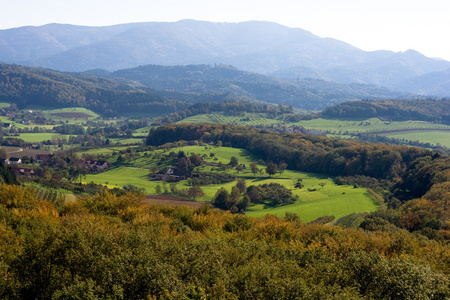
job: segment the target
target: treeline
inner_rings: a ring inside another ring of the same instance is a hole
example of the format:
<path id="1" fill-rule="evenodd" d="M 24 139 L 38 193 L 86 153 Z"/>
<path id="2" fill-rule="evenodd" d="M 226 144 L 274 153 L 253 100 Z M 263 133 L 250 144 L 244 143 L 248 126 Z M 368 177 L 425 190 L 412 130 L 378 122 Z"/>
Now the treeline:
<path id="1" fill-rule="evenodd" d="M 450 124 L 450 99 L 446 99 L 442 100 L 397 100 L 375 101 L 353 101 L 344 103 L 331 107 L 326 108 L 321 114 L 324 118 L 379 118 L 394 121 L 399 121 L 416 120 L 447 124 Z"/>
<path id="2" fill-rule="evenodd" d="M 185 108 L 190 104 L 186 102 L 159 96 L 113 80 L 86 74 L 67 74 L 49 70 L 0 63 L 0 101 L 15 103 L 21 108 L 31 105 L 36 105 L 52 107 L 60 107 L 79 106 L 88 108 L 106 116 L 116 116 L 122 113 L 127 112 L 170 113 Z"/>
<path id="3" fill-rule="evenodd" d="M 286 106 L 279 104 L 278 106 L 258 103 L 249 101 L 242 101 L 237 100 L 233 101 L 225 101 L 217 103 L 212 102 L 200 103 L 195 104 L 181 111 L 176 112 L 166 116 L 160 117 L 155 120 L 155 124 L 161 125 L 162 124 L 174 123 L 183 119 L 200 114 L 207 114 L 217 112 L 222 112 L 228 115 L 234 116 L 243 114 L 244 113 L 263 113 L 268 114 L 269 117 L 276 117 L 278 114 L 293 113 L 293 109 L 292 105 Z"/>
<path id="4" fill-rule="evenodd" d="M 0 298 L 5 299 L 249 299 L 446 299 L 450 296 L 449 280 L 450 268 L 448 264 L 450 257 L 448 246 L 417 237 L 404 231 L 388 232 L 376 231 L 369 233 L 363 231 L 329 226 L 303 224 L 288 213 L 284 219 L 269 215 L 263 218 L 251 218 L 241 215 L 236 215 L 204 206 L 196 210 L 186 207 L 172 207 L 160 205 L 144 205 L 142 195 L 129 193 L 119 196 L 107 192 L 65 203 L 60 201 L 52 202 L 36 199 L 35 190 L 3 185 L 0 189 Z"/>
<path id="5" fill-rule="evenodd" d="M 151 130 L 146 141 L 147 145 L 159 145 L 180 140 L 201 140 L 208 143 L 221 141 L 224 146 L 247 149 L 267 161 L 278 163 L 284 161 L 291 169 L 339 176 L 348 176 L 363 175 L 381 179 L 400 180 L 412 162 L 421 157 L 429 157 L 433 161 L 439 159 L 439 156 L 426 149 L 408 147 L 383 144 L 372 144 L 351 140 L 344 140 L 319 136 L 314 136 L 299 134 L 282 134 L 240 126 L 209 124 L 169 124 Z"/>

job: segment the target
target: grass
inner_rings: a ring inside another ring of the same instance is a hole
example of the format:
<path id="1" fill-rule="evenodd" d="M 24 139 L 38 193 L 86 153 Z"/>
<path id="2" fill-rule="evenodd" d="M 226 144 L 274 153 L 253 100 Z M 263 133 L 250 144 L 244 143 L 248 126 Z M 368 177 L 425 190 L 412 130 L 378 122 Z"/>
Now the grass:
<path id="1" fill-rule="evenodd" d="M 299 200 L 292 204 L 277 207 L 268 209 L 261 204 L 251 206 L 246 214 L 247 216 L 260 217 L 269 213 L 283 217 L 286 212 L 292 212 L 298 214 L 302 221 L 308 222 L 323 216 L 331 215 L 335 216 L 336 220 L 342 217 L 353 213 L 364 212 L 372 212 L 379 209 L 379 204 L 368 195 L 366 188 L 361 188 L 355 189 L 349 186 L 339 186 L 330 184 L 324 187 L 324 189 L 316 192 L 309 192 L 305 188 L 293 194 L 299 195 Z"/>
<path id="2" fill-rule="evenodd" d="M 5 137 L 6 138 L 18 138 L 22 139 L 26 142 L 40 142 L 50 140 L 55 140 L 64 138 L 68 139 L 70 135 L 64 135 L 56 133 L 20 133 L 19 136 Z"/>
<path id="3" fill-rule="evenodd" d="M 88 109 L 81 107 L 69 107 L 67 108 L 54 109 L 48 110 L 44 110 L 43 113 L 45 114 L 49 114 L 51 115 L 57 113 L 83 113 L 93 116 L 85 119 L 90 119 L 99 117 L 99 115 L 92 111 Z"/>
<path id="4" fill-rule="evenodd" d="M 377 118 L 365 119 L 328 119 L 318 118 L 316 119 L 308 120 L 287 124 L 290 125 L 298 125 L 310 129 L 316 129 L 324 131 L 329 130 L 336 133 L 348 131 L 349 132 L 365 132 L 378 131 L 395 130 L 421 128 L 438 129 L 450 129 L 450 126 L 441 124 L 437 124 L 420 121 L 405 121 L 399 122 L 395 121 L 391 122 L 383 121 Z"/>
<path id="5" fill-rule="evenodd" d="M 108 186 L 110 188 L 118 187 L 122 188 L 124 185 L 133 185 L 139 188 L 144 188 L 147 194 L 151 194 L 155 193 L 155 188 L 157 184 L 161 185 L 161 182 L 149 181 L 149 170 L 131 167 L 119 167 L 99 174 L 93 175 L 91 174 L 86 176 L 86 178 L 82 181 L 87 182 L 91 182 Z"/>
<path id="6" fill-rule="evenodd" d="M 402 139 L 409 140 L 418 140 L 422 142 L 436 145 L 439 144 L 448 148 L 450 148 L 450 132 L 442 131 L 410 131 L 408 132 L 402 132 L 386 134 L 385 135 L 392 138 Z"/>
<path id="7" fill-rule="evenodd" d="M 297 213 L 303 221 L 307 222 L 326 215 L 334 215 L 337 219 L 348 214 L 362 212 L 371 212 L 379 209 L 379 205 L 367 192 L 365 188 L 354 188 L 350 186 L 338 186 L 326 175 L 309 173 L 287 170 L 282 174 L 278 173 L 272 177 L 265 175 L 253 175 L 248 168 L 239 173 L 235 170 L 227 170 L 228 173 L 235 174 L 240 179 L 244 179 L 247 186 L 274 182 L 282 185 L 291 190 L 299 199 L 293 204 L 276 207 L 266 207 L 261 204 L 251 206 L 246 215 L 258 217 L 268 214 L 283 216 L 287 211 Z M 212 161 L 208 154 L 213 152 L 218 161 L 227 164 L 232 156 L 238 157 L 239 162 L 248 166 L 251 162 L 255 162 L 259 159 L 246 150 L 226 147 L 205 146 L 186 146 L 178 148 L 170 149 L 165 152 L 161 150 L 151 152 L 152 157 L 146 157 L 142 155 L 134 161 L 129 162 L 126 166 L 122 166 L 96 175 L 87 175 L 84 181 L 105 185 L 111 188 L 120 187 L 130 184 L 140 188 L 144 188 L 147 194 L 154 194 L 157 185 L 163 186 L 162 181 L 150 181 L 148 176 L 150 172 L 149 168 L 158 162 L 153 156 L 156 152 L 166 153 L 184 151 L 187 156 L 191 153 L 208 155 L 207 161 Z M 197 201 L 211 201 L 219 188 L 223 187 L 229 191 L 237 182 L 233 181 L 225 184 L 200 186 L 206 195 Z M 91 153 L 111 154 L 113 150 L 118 150 L 123 148 L 110 147 L 101 149 L 87 151 Z M 186 180 L 177 183 L 177 189 L 190 188 Z M 294 187 L 298 178 L 302 179 L 304 187 L 300 190 Z M 204 171 L 211 171 L 211 167 L 203 166 L 199 168 Z M 308 188 L 317 190 L 308 192 Z M 264 164 L 258 167 L 265 169 Z M 318 184 L 325 183 L 323 188 Z M 163 164 L 158 167 L 169 166 Z M 170 189 L 168 183 L 166 188 Z M 110 159 L 115 160 L 115 156 Z"/>

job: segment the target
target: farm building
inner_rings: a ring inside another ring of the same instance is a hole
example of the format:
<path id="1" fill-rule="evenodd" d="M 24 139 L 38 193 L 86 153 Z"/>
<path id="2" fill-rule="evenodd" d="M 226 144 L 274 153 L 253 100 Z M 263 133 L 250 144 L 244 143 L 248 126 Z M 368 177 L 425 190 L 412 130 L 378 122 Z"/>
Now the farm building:
<path id="1" fill-rule="evenodd" d="M 17 175 L 15 176 L 25 176 L 30 177 L 35 176 L 37 175 L 35 171 L 33 169 L 25 168 L 13 168 L 13 172 Z"/>

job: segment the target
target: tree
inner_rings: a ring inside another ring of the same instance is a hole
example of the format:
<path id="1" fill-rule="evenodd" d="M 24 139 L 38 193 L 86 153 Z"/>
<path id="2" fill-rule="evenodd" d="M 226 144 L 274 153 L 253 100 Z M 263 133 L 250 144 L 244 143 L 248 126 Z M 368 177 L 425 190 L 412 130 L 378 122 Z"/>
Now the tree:
<path id="1" fill-rule="evenodd" d="M 200 197 L 204 195 L 204 193 L 200 187 L 198 186 L 192 186 L 192 187 L 188 189 L 188 196 L 196 200 L 196 198 Z"/>
<path id="2" fill-rule="evenodd" d="M 191 161 L 189 157 L 182 157 L 178 159 L 177 164 L 179 169 L 187 171 L 192 171 L 194 168 L 194 166 Z"/>
<path id="3" fill-rule="evenodd" d="M 240 191 L 241 193 L 245 192 L 246 188 L 246 183 L 244 179 L 239 179 L 237 183 L 236 182 L 236 186 Z"/>
<path id="4" fill-rule="evenodd" d="M 282 161 L 278 164 L 278 168 L 281 174 L 285 171 L 288 165 L 283 161 Z"/>
<path id="5" fill-rule="evenodd" d="M 177 190 L 177 182 L 171 182 L 170 185 L 170 189 L 173 194 L 176 194 Z"/>
<path id="6" fill-rule="evenodd" d="M 233 186 L 231 192 L 230 197 L 230 201 L 232 205 L 236 205 L 239 201 L 241 197 L 241 193 L 240 189 L 236 186 Z"/>
<path id="7" fill-rule="evenodd" d="M 232 156 L 230 160 L 229 166 L 230 165 L 234 167 L 238 165 L 238 159 L 234 156 Z"/>
<path id="8" fill-rule="evenodd" d="M 243 166 L 242 165 L 238 165 L 237 164 L 236 169 L 238 173 L 241 171 L 243 171 Z"/>
<path id="9" fill-rule="evenodd" d="M 213 201 L 214 206 L 215 206 L 222 209 L 227 209 L 228 204 L 229 200 L 229 194 L 227 190 L 225 188 L 221 187 L 216 193 L 214 198 Z"/>
<path id="10" fill-rule="evenodd" d="M 268 163 L 267 167 L 266 168 L 266 172 L 270 177 L 275 174 L 276 174 L 277 170 L 277 165 L 273 163 Z"/>
<path id="11" fill-rule="evenodd" d="M 162 190 L 161 191 L 161 187 L 158 183 L 158 185 L 156 185 L 155 190 L 156 195 L 157 194 L 161 194 Z"/>
<path id="12" fill-rule="evenodd" d="M 202 162 L 202 157 L 200 155 L 193 153 L 192 153 L 190 157 L 190 162 L 195 166 L 200 166 Z"/>
<path id="13" fill-rule="evenodd" d="M 319 187 L 320 185 L 322 189 L 323 191 L 323 189 L 326 184 L 326 183 L 321 182 L 320 184 L 319 182 Z"/>
<path id="14" fill-rule="evenodd" d="M 258 174 L 259 169 L 256 163 L 252 162 L 251 164 L 250 162 L 250 167 L 251 171 L 255 176 L 257 172 Z"/>

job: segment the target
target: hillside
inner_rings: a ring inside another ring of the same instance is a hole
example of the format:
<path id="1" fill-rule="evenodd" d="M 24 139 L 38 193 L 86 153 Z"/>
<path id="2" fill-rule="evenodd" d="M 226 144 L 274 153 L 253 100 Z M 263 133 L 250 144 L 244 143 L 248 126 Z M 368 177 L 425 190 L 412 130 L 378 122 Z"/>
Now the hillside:
<path id="1" fill-rule="evenodd" d="M 359 83 L 380 85 L 393 88 L 397 84 L 402 83 L 405 92 L 415 91 L 415 85 L 408 82 L 419 76 L 435 72 L 441 72 L 450 68 L 450 62 L 428 58 L 413 50 L 399 53 L 388 51 L 366 52 L 341 41 L 329 38 L 321 38 L 305 30 L 287 27 L 274 23 L 257 21 L 237 23 L 214 23 L 189 20 L 170 23 L 143 23 L 127 24 L 103 27 L 90 27 L 55 24 L 37 27 L 25 27 L 0 31 L 0 61 L 38 66 L 65 71 L 83 71 L 91 69 L 105 69 L 110 71 L 150 64 L 167 65 L 209 64 L 220 63 L 232 65 L 240 69 L 265 74 L 276 74 L 281 77 L 290 78 L 306 78 L 310 77 L 329 80 L 341 83 Z M 445 91 L 434 89 L 442 96 L 448 96 Z M 432 83 L 441 86 L 441 81 Z"/>
<path id="2" fill-rule="evenodd" d="M 54 107 L 63 107 L 78 106 L 88 108 L 105 115 L 116 115 L 120 113 L 135 112 L 169 113 L 187 107 L 187 103 L 181 101 L 168 99 L 113 80 L 102 78 L 89 74 L 66 74 L 45 69 L 3 64 L 0 63 L 0 101 L 16 103 L 20 107 L 31 105 Z"/>
<path id="3" fill-rule="evenodd" d="M 444 100 L 423 100 L 401 101 L 355 101 L 345 103 L 325 109 L 321 114 L 323 117 L 330 118 L 373 118 L 373 117 L 395 121 L 401 121 L 412 120 L 433 122 L 438 123 L 442 123 L 450 125 L 450 99 Z"/>
<path id="4" fill-rule="evenodd" d="M 232 95 L 246 99 L 254 99 L 270 103 L 289 105 L 306 110 L 322 110 L 328 106 L 352 100 L 363 99 L 388 99 L 406 97 L 412 97 L 396 91 L 369 85 L 357 84 L 337 84 L 329 81 L 310 79 L 279 79 L 250 72 L 243 71 L 228 65 L 198 65 L 176 66 L 147 65 L 135 68 L 115 71 L 109 73 L 100 69 L 88 72 L 120 81 L 138 83 L 143 87 L 165 92 L 160 95 L 173 95 L 173 92 L 178 92 L 177 98 L 188 101 L 197 102 L 190 99 L 192 95 Z"/>
<path id="5" fill-rule="evenodd" d="M 352 100 L 363 99 L 388 99 L 406 97 L 404 94 L 383 88 L 358 84 L 346 85 L 311 79 L 299 80 L 289 80 L 277 79 L 254 73 L 242 71 L 226 65 L 211 66 L 207 65 L 174 66 L 170 67 L 152 65 L 110 72 L 103 70 L 94 70 L 84 73 L 63 73 L 46 69 L 4 64 L 0 64 L 0 101 L 15 103 L 22 107 L 29 105 L 42 105 L 52 107 L 82 106 L 93 110 L 100 114 L 113 115 L 132 112 L 149 113 L 169 113 L 186 108 L 190 103 L 207 102 L 221 102 L 227 100 L 255 100 L 269 103 L 289 105 L 306 110 L 322 110 L 328 106 Z"/>

